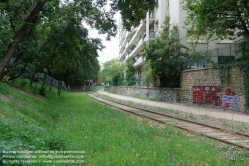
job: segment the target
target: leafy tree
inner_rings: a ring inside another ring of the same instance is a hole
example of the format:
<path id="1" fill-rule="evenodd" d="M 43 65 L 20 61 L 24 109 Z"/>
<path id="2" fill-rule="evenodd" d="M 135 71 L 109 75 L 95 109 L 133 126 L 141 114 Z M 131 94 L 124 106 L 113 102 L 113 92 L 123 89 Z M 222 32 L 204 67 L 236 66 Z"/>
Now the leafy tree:
<path id="1" fill-rule="evenodd" d="M 50 42 L 46 43 L 46 46 L 42 47 L 45 49 L 42 51 L 49 55 L 44 64 L 42 68 L 46 68 L 49 69 L 49 73 L 57 79 L 61 80 L 65 80 L 66 84 L 73 85 L 82 85 L 87 80 L 91 79 L 96 80 L 98 69 L 99 71 L 99 65 L 97 59 L 98 54 L 97 52 L 98 48 L 100 50 L 105 47 L 101 44 L 101 39 L 93 38 L 89 38 L 87 31 L 82 25 L 76 24 L 70 21 L 65 24 L 61 24 L 50 31 L 48 39 Z"/>
<path id="2" fill-rule="evenodd" d="M 135 71 L 135 69 L 132 61 L 128 61 L 126 64 L 125 75 L 125 85 L 130 86 L 132 86 L 136 84 L 136 79 L 134 75 Z"/>
<path id="3" fill-rule="evenodd" d="M 104 67 L 102 71 L 102 75 L 103 79 L 106 84 L 109 83 L 113 85 L 118 85 L 118 79 L 122 79 L 124 74 L 125 66 L 125 64 L 124 63 L 120 63 L 118 59 L 116 58 L 114 59 L 113 59 L 104 63 L 103 66 Z"/>
<path id="4" fill-rule="evenodd" d="M 165 19 L 163 29 L 155 40 L 156 41 L 150 41 L 148 45 L 146 45 L 145 51 L 146 55 L 146 59 L 151 62 L 150 63 L 152 70 L 153 75 L 160 78 L 160 86 L 167 87 L 178 87 L 180 84 L 180 75 L 181 65 L 183 62 L 183 56 L 184 54 L 182 52 L 187 49 L 187 48 L 180 43 L 180 41 L 178 33 L 178 27 L 175 25 L 170 25 L 169 20 L 170 22 L 170 18 L 167 16 Z"/>
<path id="5" fill-rule="evenodd" d="M 133 25 L 138 25 L 139 21 L 143 18 L 145 18 L 145 10 L 152 9 L 155 4 L 154 0 L 142 0 L 138 1 L 136 0 L 126 1 L 112 0 L 110 6 L 111 6 L 111 10 L 106 11 L 107 4 L 107 0 L 94 0 L 96 1 L 88 0 L 60 1 L 56 0 L 49 1 L 47 0 L 31 0 L 27 1 L 19 0 L 14 1 L 12 0 L 5 1 L 0 1 L 1 18 L 1 22 L 0 28 L 5 23 L 4 32 L 0 33 L 4 35 L 3 39 L 0 40 L 1 48 L 0 52 L 4 54 L 0 64 L 0 80 L 4 77 L 5 71 L 8 66 L 11 59 L 14 55 L 20 43 L 24 37 L 28 35 L 28 31 L 33 28 L 39 23 L 45 25 L 49 23 L 52 27 L 51 20 L 55 19 L 59 22 L 63 22 L 65 19 L 61 19 L 60 15 L 63 15 L 66 20 L 77 20 L 76 22 L 81 24 L 82 21 L 86 22 L 92 28 L 96 28 L 102 34 L 107 33 L 107 39 L 110 39 L 110 37 L 115 35 L 117 31 L 117 27 L 114 20 L 113 16 L 117 11 L 121 10 L 122 20 L 126 22 L 124 27 L 128 29 Z M 68 9 L 65 13 L 65 9 L 62 13 L 60 8 L 64 8 Z M 137 10 L 143 6 L 143 10 Z M 11 29 L 11 32 L 7 31 Z"/>
<path id="6" fill-rule="evenodd" d="M 157 0 L 112 0 L 112 1 L 111 5 L 114 10 L 119 11 L 120 11 L 122 18 L 123 27 L 128 30 L 133 26 L 137 27 L 142 19 L 145 19 L 147 11 L 151 10 L 155 10 L 154 9 L 157 4 Z"/>
<path id="7" fill-rule="evenodd" d="M 145 73 L 145 78 L 144 82 L 147 87 L 152 87 L 156 86 L 156 78 L 154 74 L 153 76 L 153 71 L 151 61 L 149 60 L 147 61 L 146 62 L 144 66 L 146 72 Z"/>
<path id="8" fill-rule="evenodd" d="M 246 0 L 225 0 L 227 1 L 221 0 L 182 0 L 182 8 L 187 11 L 187 15 L 185 23 L 189 33 L 193 37 L 198 38 L 199 36 L 206 35 L 210 37 L 214 37 L 222 39 L 226 37 L 237 35 L 238 36 L 242 35 L 248 38 L 249 36 L 249 19 L 248 21 L 249 13 L 249 2 Z"/>

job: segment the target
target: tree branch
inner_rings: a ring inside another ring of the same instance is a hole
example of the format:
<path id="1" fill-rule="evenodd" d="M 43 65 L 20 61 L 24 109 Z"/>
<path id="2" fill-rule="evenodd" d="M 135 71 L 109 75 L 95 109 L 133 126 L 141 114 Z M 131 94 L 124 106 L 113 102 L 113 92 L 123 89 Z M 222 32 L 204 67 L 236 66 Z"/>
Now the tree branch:
<path id="1" fill-rule="evenodd" d="M 10 60 L 13 56 L 21 40 L 30 26 L 30 22 L 31 24 L 34 20 L 40 9 L 44 6 L 47 1 L 48 0 L 40 0 L 39 2 L 32 10 L 27 16 L 24 20 L 24 22 L 22 26 L 15 34 L 13 38 L 13 42 L 11 43 L 10 47 L 6 53 L 0 65 L 0 81 L 3 77 L 5 69 L 9 63 Z"/>

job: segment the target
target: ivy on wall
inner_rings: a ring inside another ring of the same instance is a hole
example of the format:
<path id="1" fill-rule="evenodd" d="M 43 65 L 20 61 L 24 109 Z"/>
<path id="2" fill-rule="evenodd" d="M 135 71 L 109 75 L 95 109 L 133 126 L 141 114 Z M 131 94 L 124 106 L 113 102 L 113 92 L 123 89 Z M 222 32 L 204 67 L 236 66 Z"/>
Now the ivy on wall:
<path id="1" fill-rule="evenodd" d="M 233 65 L 227 64 L 222 64 L 218 66 L 219 68 L 219 74 L 221 82 L 222 85 L 229 84 L 230 82 L 231 75 L 229 71 L 230 71 L 230 67 Z"/>
<path id="2" fill-rule="evenodd" d="M 240 69 L 243 73 L 243 81 L 244 89 L 245 103 L 246 113 L 249 113 L 249 39 L 246 38 L 242 40 L 242 41 L 235 45 L 237 49 L 238 50 L 236 51 L 241 53 L 241 57 L 236 60 L 235 61 L 222 64 L 220 64 L 218 65 L 221 81 L 222 85 L 227 84 L 229 85 L 231 76 L 229 71 L 231 66 L 236 66 L 240 68 Z"/>

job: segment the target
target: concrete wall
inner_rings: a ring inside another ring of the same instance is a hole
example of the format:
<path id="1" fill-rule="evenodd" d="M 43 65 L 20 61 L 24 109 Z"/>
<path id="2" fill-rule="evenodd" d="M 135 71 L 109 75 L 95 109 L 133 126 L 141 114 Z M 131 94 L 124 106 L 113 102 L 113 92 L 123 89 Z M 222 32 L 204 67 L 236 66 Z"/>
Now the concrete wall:
<path id="1" fill-rule="evenodd" d="M 169 0 L 169 14 L 171 19 L 170 22 L 171 25 L 179 25 L 180 23 L 180 19 L 179 21 L 180 15 L 180 9 L 181 11 L 180 6 L 180 0 Z"/>
<path id="2" fill-rule="evenodd" d="M 107 87 L 109 91 L 119 94 L 124 95 L 134 96 L 138 96 L 148 98 L 153 98 L 157 100 L 165 101 L 170 102 L 177 102 L 177 101 L 179 98 L 178 94 L 179 96 L 180 89 L 178 88 L 146 88 L 136 87 L 118 86 L 111 86 Z"/>

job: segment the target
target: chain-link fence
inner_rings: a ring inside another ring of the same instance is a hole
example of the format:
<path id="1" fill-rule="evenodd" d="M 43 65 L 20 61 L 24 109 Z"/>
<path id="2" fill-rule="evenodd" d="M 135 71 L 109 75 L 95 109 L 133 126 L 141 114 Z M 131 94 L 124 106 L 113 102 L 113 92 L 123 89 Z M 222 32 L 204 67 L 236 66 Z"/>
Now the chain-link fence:
<path id="1" fill-rule="evenodd" d="M 199 52 L 197 52 L 194 56 L 190 56 L 185 59 L 185 62 L 182 67 L 183 70 L 194 69 L 200 68 L 211 67 L 215 66 L 215 64 L 222 64 L 227 63 L 234 60 L 239 58 L 241 55 L 240 51 L 239 51 L 237 46 L 233 44 L 229 45 L 231 46 L 221 48 L 217 48 L 210 50 Z"/>
<path id="2" fill-rule="evenodd" d="M 115 79 L 111 82 L 109 82 L 109 85 L 118 86 L 142 86 L 144 81 L 142 77 L 143 76 L 132 76 L 134 77 L 125 78 L 121 78 Z"/>
<path id="3" fill-rule="evenodd" d="M 199 56 L 191 56 L 184 58 L 185 62 L 182 67 L 182 70 L 193 69 L 209 67 L 215 66 L 213 65 L 218 64 L 222 64 L 230 62 L 242 57 L 242 48 L 244 51 L 248 51 L 249 54 L 249 41 L 244 39 L 237 41 L 230 45 L 229 46 L 217 48 L 205 51 L 199 52 Z"/>
<path id="4" fill-rule="evenodd" d="M 249 40 L 247 39 L 241 39 L 224 47 L 220 47 L 213 49 L 205 51 L 198 51 L 199 55 L 197 56 L 187 56 L 182 60 L 184 60 L 184 64 L 182 66 L 182 70 L 193 69 L 203 68 L 208 67 L 212 67 L 216 65 L 217 64 L 222 64 L 234 61 L 242 57 L 242 52 L 248 52 L 249 55 Z M 143 80 L 141 78 L 137 78 L 137 82 L 139 85 L 143 84 Z"/>

